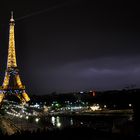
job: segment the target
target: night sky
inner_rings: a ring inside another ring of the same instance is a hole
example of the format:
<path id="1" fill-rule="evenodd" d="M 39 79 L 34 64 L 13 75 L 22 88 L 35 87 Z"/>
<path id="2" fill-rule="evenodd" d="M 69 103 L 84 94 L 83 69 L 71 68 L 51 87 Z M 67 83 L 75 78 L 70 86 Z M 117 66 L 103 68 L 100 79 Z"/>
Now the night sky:
<path id="1" fill-rule="evenodd" d="M 9 27 L 10 11 L 14 10 L 15 26 L 15 35 L 16 47 L 17 61 L 20 72 L 21 80 L 26 87 L 29 94 L 46 94 L 54 92 L 67 92 L 95 90 L 100 90 L 122 89 L 127 87 L 140 88 L 140 24 L 139 5 L 136 3 L 120 1 L 115 2 L 107 1 L 102 2 L 98 0 L 96 0 L 92 3 L 86 0 L 81 1 L 79 0 L 22 0 L 6 0 L 0 4 L 0 84 L 2 84 L 4 73 L 6 67 L 8 43 Z"/>

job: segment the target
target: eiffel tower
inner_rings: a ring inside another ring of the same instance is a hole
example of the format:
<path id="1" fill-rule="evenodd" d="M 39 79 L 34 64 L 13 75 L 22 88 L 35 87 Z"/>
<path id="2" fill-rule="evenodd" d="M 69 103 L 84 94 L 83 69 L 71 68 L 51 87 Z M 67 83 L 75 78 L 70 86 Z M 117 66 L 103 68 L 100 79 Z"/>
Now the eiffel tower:
<path id="1" fill-rule="evenodd" d="M 25 103 L 29 101 L 30 99 L 27 94 L 25 90 L 25 86 L 22 84 L 19 74 L 19 70 L 17 66 L 16 55 L 15 47 L 15 43 L 14 30 L 15 22 L 13 18 L 13 12 L 11 12 L 10 26 L 9 33 L 9 46 L 8 50 L 7 67 L 5 73 L 4 81 L 3 82 L 0 92 L 0 104 L 3 101 L 4 97 L 11 95 L 15 95 L 16 96 L 20 99 L 21 103 L 25 104 Z"/>

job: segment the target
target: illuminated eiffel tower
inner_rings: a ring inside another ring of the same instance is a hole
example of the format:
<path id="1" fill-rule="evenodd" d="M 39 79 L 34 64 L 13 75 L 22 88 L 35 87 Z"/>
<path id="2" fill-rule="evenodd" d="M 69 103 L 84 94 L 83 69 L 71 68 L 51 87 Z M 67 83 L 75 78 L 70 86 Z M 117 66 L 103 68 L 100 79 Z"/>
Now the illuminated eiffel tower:
<path id="1" fill-rule="evenodd" d="M 4 97 L 12 94 L 18 97 L 23 104 L 29 101 L 30 99 L 27 94 L 25 90 L 25 86 L 22 83 L 20 79 L 19 72 L 19 70 L 17 66 L 16 58 L 15 45 L 14 32 L 14 28 L 15 22 L 13 18 L 13 12 L 11 12 L 10 26 L 9 35 L 9 46 L 8 50 L 7 67 L 5 73 L 5 75 L 3 83 L 1 88 L 0 97 L 0 103 L 2 102 Z"/>

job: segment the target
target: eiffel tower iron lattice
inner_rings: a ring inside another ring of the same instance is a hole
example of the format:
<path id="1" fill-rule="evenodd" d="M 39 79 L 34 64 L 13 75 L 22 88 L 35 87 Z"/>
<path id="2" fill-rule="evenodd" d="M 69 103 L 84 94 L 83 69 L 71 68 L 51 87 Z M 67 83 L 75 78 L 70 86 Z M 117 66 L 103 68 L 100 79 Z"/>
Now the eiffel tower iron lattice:
<path id="1" fill-rule="evenodd" d="M 18 97 L 22 103 L 25 103 L 29 101 L 30 99 L 27 94 L 25 90 L 25 86 L 22 84 L 19 74 L 19 70 L 17 66 L 16 56 L 15 45 L 14 29 L 15 23 L 13 16 L 13 12 L 11 12 L 10 26 L 9 33 L 9 46 L 8 50 L 7 67 L 5 73 L 4 81 L 3 82 L 0 92 L 0 103 L 2 102 L 4 97 L 12 94 Z"/>

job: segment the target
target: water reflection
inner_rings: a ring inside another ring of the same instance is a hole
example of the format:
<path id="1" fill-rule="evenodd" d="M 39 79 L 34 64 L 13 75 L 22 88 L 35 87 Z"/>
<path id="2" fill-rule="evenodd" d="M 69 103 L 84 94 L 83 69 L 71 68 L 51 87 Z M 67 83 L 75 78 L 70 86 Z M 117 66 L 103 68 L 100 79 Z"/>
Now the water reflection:
<path id="1" fill-rule="evenodd" d="M 74 119 L 70 118 L 70 125 L 73 125 L 73 120 Z"/>
<path id="2" fill-rule="evenodd" d="M 56 125 L 57 127 L 61 127 L 60 117 L 58 115 L 56 118 Z"/>
<path id="3" fill-rule="evenodd" d="M 110 132 L 112 130 L 116 132 L 116 129 L 121 129 L 125 124 L 129 124 L 127 122 L 131 121 L 133 120 L 132 115 L 128 115 L 127 117 L 117 116 L 93 116 L 95 117 L 91 116 L 55 116 L 47 117 L 48 121 L 50 121 L 54 127 L 60 128 L 71 127 L 71 126 L 74 127 L 84 127 L 93 128 L 97 130 L 108 131 Z"/>
<path id="4" fill-rule="evenodd" d="M 78 123 L 79 124 L 83 124 L 83 123 L 73 119 L 72 117 L 64 117 L 60 116 L 62 117 L 58 116 L 53 116 L 50 118 L 50 123 L 51 121 L 52 125 L 58 128 L 66 127 L 69 126 L 73 126 L 77 124 Z"/>
<path id="5" fill-rule="evenodd" d="M 55 117 L 53 115 L 51 118 L 51 122 L 55 127 Z"/>
<path id="6" fill-rule="evenodd" d="M 53 125 L 54 126 L 60 128 L 62 124 L 60 120 L 60 117 L 58 116 L 52 116 L 51 118 L 51 122 Z"/>
<path id="7" fill-rule="evenodd" d="M 134 117 L 133 119 L 133 115 L 129 115 L 128 118 L 129 121 L 133 121 Z"/>

